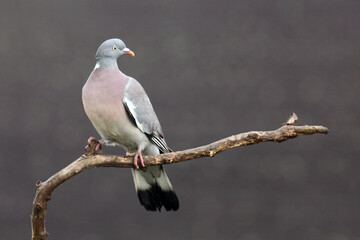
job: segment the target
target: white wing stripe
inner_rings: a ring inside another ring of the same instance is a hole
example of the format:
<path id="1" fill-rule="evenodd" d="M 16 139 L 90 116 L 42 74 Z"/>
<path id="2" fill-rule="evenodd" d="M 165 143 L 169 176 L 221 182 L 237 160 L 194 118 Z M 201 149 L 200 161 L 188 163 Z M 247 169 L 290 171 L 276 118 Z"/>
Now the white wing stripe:
<path id="1" fill-rule="evenodd" d="M 137 119 L 138 119 L 136 115 L 136 110 L 135 112 L 136 106 L 125 96 L 123 101 L 124 101 L 129 109 L 129 110 L 133 116 L 136 122 L 137 127 L 142 131 L 144 132 L 144 129 L 142 125 Z"/>

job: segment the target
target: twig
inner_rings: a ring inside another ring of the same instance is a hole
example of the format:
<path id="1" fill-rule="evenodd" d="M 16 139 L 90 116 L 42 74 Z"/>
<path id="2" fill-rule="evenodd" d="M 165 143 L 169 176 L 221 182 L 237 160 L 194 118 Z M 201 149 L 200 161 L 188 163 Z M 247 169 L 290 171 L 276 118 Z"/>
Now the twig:
<path id="1" fill-rule="evenodd" d="M 205 157 L 211 157 L 223 151 L 240 146 L 245 146 L 255 144 L 262 142 L 282 142 L 295 137 L 303 135 L 310 135 L 318 133 L 325 134 L 329 132 L 327 128 L 322 126 L 294 126 L 298 116 L 293 113 L 285 124 L 281 127 L 272 131 L 252 131 L 231 136 L 209 144 L 199 147 L 181 151 L 167 153 L 154 156 L 144 156 L 144 160 L 147 165 L 169 164 Z M 133 168 L 133 161 L 132 157 L 119 156 L 113 155 L 95 155 L 89 156 L 83 155 L 66 167 L 52 176 L 44 182 L 38 181 L 36 184 L 37 188 L 35 198 L 33 202 L 33 208 L 31 217 L 32 231 L 32 240 L 45 240 L 48 234 L 45 227 L 45 218 L 48 202 L 51 198 L 51 195 L 55 188 L 67 180 L 78 174 L 85 169 L 95 167 L 110 167 Z M 90 147 L 96 146 L 95 141 Z"/>

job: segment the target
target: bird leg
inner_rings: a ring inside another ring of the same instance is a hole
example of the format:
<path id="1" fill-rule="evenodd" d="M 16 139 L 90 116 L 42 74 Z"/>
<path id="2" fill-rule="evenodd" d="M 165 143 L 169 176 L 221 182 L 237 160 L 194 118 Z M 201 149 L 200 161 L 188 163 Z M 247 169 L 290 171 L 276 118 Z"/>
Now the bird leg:
<path id="1" fill-rule="evenodd" d="M 86 153 L 84 154 L 88 156 L 92 155 L 101 154 L 103 153 L 103 146 L 105 142 L 104 139 L 98 140 L 94 137 L 90 137 L 88 140 L 88 145 L 85 146 Z"/>
<path id="2" fill-rule="evenodd" d="M 134 165 L 136 169 L 139 169 L 138 163 L 137 162 L 139 157 L 141 164 L 142 165 L 140 166 L 145 167 L 144 161 L 141 153 L 141 147 L 139 146 L 137 151 L 134 156 Z M 130 155 L 132 154 L 126 153 L 128 156 L 128 154 Z"/>

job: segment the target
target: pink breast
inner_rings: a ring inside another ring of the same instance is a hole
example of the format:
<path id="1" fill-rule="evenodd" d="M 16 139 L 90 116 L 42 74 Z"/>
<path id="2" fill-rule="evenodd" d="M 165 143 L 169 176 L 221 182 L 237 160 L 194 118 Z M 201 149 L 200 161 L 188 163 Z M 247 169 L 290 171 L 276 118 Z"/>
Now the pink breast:
<path id="1" fill-rule="evenodd" d="M 85 110 L 89 118 L 97 129 L 110 127 L 119 124 L 123 120 L 127 119 L 126 113 L 123 104 L 124 88 L 127 82 L 127 77 L 117 69 L 96 68 L 91 74 L 83 89 L 83 102 Z"/>

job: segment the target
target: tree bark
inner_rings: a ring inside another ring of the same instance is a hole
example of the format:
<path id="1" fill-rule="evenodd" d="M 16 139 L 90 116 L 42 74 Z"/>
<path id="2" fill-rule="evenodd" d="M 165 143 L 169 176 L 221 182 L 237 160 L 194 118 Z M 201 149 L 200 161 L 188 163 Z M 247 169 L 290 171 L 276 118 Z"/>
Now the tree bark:
<path id="1" fill-rule="evenodd" d="M 145 165 L 169 164 L 205 157 L 211 157 L 223 151 L 240 146 L 245 146 L 255 144 L 262 142 L 282 142 L 295 137 L 303 135 L 310 135 L 318 133 L 325 134 L 329 132 L 327 128 L 322 126 L 293 126 L 297 120 L 297 116 L 293 113 L 288 120 L 283 126 L 275 130 L 269 131 L 253 131 L 237 134 L 200 147 L 153 156 L 144 156 Z M 97 142 L 91 142 L 89 146 L 87 154 L 81 156 L 69 165 L 52 176 L 44 182 L 39 181 L 35 184 L 37 188 L 35 198 L 33 202 L 33 206 L 31 218 L 32 232 L 32 240 L 45 240 L 48 234 L 45 227 L 45 219 L 48 202 L 51 198 L 51 195 L 55 188 L 67 180 L 78 174 L 85 169 L 95 167 L 112 167 L 133 168 L 133 157 L 110 155 L 104 155 L 96 154 L 97 147 Z"/>

